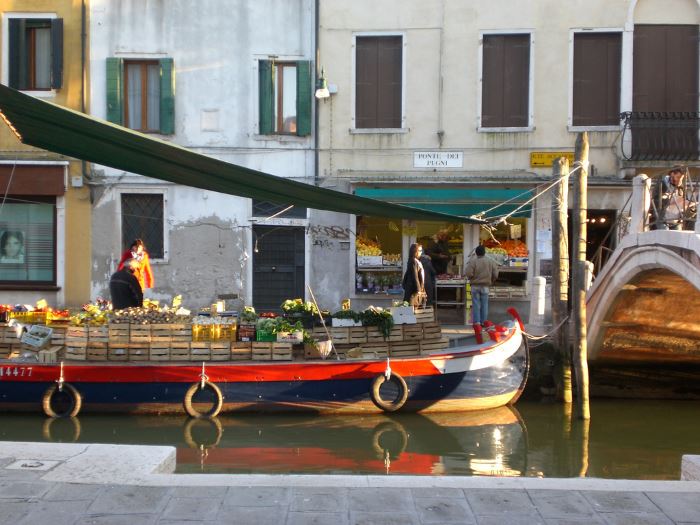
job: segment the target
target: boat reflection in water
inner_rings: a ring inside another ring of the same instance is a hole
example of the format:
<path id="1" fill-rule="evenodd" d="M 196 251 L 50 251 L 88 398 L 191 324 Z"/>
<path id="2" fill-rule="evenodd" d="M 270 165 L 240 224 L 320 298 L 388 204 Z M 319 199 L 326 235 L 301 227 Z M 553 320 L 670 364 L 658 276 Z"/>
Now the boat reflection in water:
<path id="1" fill-rule="evenodd" d="M 177 472 L 236 473 L 376 474 L 526 476 L 527 438 L 525 426 L 516 410 L 510 406 L 491 410 L 449 414 L 382 416 L 281 416 L 275 415 L 223 416 L 210 420 L 198 420 L 167 416 L 152 417 L 144 416 L 83 416 L 79 418 L 49 419 L 3 416 L 3 421 L 8 423 L 0 433 L 0 440 L 27 440 L 27 436 L 40 434 L 47 441 L 95 443 L 131 443 L 175 446 L 177 450 Z"/>

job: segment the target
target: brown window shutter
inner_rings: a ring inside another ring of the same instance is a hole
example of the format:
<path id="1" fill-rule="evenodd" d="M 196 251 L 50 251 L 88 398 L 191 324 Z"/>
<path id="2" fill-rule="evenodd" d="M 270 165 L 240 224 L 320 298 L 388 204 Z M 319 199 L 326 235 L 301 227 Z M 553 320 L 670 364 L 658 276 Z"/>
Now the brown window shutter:
<path id="1" fill-rule="evenodd" d="M 529 71 L 530 37 L 528 33 L 523 35 L 485 35 L 483 39 L 482 103 L 482 114 L 481 125 L 486 128 L 493 127 L 527 127 L 529 119 Z"/>
<path id="2" fill-rule="evenodd" d="M 400 128 L 402 124 L 401 120 L 402 90 L 402 36 L 391 36 L 389 37 L 358 37 L 356 41 L 356 95 L 355 128 Z"/>
<path id="3" fill-rule="evenodd" d="M 615 125 L 619 124 L 620 79 L 621 69 L 621 33 L 588 33 L 574 35 L 574 72 L 572 124 L 576 126 L 596 126 Z"/>

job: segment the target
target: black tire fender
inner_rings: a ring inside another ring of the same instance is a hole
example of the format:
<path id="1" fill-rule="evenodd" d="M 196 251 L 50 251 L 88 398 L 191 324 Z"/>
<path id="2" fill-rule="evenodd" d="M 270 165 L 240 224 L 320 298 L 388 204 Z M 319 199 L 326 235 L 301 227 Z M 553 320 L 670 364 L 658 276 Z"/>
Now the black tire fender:
<path id="1" fill-rule="evenodd" d="M 217 385 L 209 381 L 204 381 L 203 386 L 201 382 L 194 383 L 189 387 L 185 394 L 183 402 L 184 408 L 186 412 L 190 417 L 198 419 L 205 418 L 211 418 L 217 416 L 221 410 L 223 405 L 223 396 L 221 391 Z M 200 390 L 204 390 L 205 389 L 210 389 L 214 394 L 216 399 L 211 409 L 205 412 L 199 412 L 193 405 L 193 396 Z"/>
<path id="2" fill-rule="evenodd" d="M 373 380 L 370 391 L 371 400 L 378 408 L 386 412 L 395 412 L 402 408 L 406 402 L 408 397 L 408 387 L 404 379 L 398 374 L 392 372 L 388 380 L 385 374 L 380 374 Z M 399 390 L 399 394 L 396 399 L 388 401 L 384 400 L 381 396 L 380 389 L 385 382 L 393 382 Z"/>
<path id="3" fill-rule="evenodd" d="M 74 417 L 78 415 L 82 407 L 82 398 L 77 389 L 68 383 L 62 383 L 61 392 L 67 394 L 70 400 L 70 404 L 66 410 L 59 412 L 55 410 L 52 405 L 52 401 L 57 392 L 59 392 L 59 388 L 58 384 L 51 385 L 46 391 L 42 399 L 42 407 L 43 411 L 46 416 L 55 418 L 62 417 Z"/>

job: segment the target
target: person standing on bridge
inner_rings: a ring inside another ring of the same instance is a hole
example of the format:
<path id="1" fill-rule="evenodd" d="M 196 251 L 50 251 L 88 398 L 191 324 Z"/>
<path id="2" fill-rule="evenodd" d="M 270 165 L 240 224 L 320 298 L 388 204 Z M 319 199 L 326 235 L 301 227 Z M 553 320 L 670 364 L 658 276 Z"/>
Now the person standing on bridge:
<path id="1" fill-rule="evenodd" d="M 664 229 L 679 230 L 683 229 L 684 223 L 692 220 L 696 212 L 696 203 L 692 191 L 688 192 L 685 169 L 675 165 L 659 182 L 654 201 L 659 220 L 655 224 L 655 229 Z"/>

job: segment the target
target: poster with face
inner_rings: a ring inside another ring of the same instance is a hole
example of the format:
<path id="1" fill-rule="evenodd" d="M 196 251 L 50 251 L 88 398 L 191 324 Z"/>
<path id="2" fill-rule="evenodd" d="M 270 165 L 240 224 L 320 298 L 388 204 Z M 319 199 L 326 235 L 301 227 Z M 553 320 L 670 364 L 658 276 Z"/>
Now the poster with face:
<path id="1" fill-rule="evenodd" d="M 19 230 L 5 230 L 0 233 L 0 264 L 24 264 L 25 260 L 25 235 L 23 231 Z"/>

